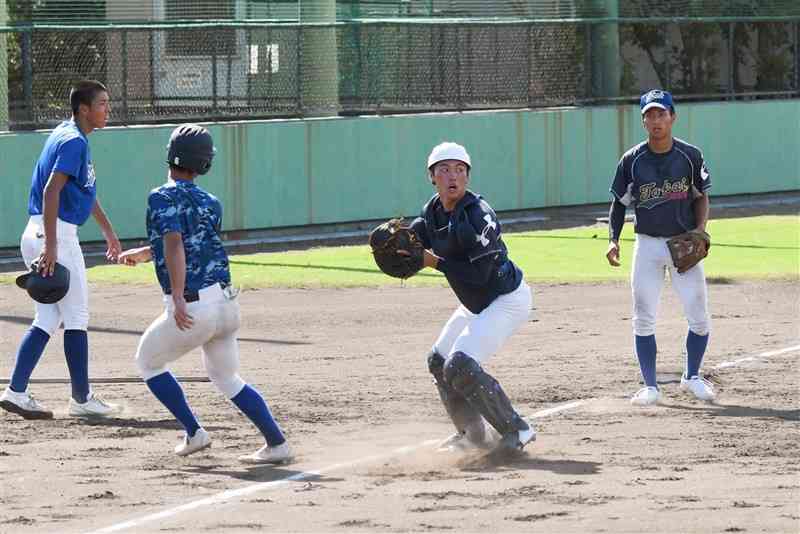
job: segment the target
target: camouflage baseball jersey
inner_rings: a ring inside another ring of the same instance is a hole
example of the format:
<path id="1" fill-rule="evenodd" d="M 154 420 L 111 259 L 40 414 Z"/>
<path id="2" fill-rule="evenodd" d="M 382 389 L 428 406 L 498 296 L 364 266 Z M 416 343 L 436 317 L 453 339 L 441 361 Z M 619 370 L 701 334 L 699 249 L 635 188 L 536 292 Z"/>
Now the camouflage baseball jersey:
<path id="1" fill-rule="evenodd" d="M 222 219 L 222 206 L 217 198 L 199 187 L 193 182 L 181 180 L 171 181 L 151 191 L 148 197 L 146 225 L 157 277 L 165 293 L 171 293 L 171 285 L 164 255 L 163 235 L 172 232 L 181 232 L 186 260 L 186 279 L 185 288 L 187 292 L 196 291 L 217 283 L 224 285 L 230 284 L 230 275 L 228 258 L 219 235 Z"/>
<path id="2" fill-rule="evenodd" d="M 656 237 L 670 237 L 693 229 L 697 226 L 692 205 L 697 195 L 706 194 L 711 187 L 711 177 L 701 152 L 697 147 L 676 138 L 670 151 L 662 154 L 652 152 L 647 142 L 640 143 L 625 153 L 619 163 L 611 188 L 612 194 L 625 206 L 633 206 L 635 211 L 635 232 Z"/>

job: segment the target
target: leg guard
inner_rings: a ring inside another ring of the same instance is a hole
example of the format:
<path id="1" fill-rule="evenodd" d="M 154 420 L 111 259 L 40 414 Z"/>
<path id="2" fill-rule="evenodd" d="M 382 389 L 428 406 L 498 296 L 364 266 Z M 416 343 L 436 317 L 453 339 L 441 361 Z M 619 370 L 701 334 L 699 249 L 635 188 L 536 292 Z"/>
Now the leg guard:
<path id="1" fill-rule="evenodd" d="M 482 369 L 478 362 L 463 352 L 455 352 L 446 362 L 444 368 L 444 377 L 448 385 L 456 392 L 462 395 L 470 406 L 482 416 L 501 436 L 521 430 L 526 430 L 530 427 L 515 411 L 499 383 Z"/>
<path id="2" fill-rule="evenodd" d="M 485 441 L 485 429 L 481 415 L 475 410 L 470 405 L 461 394 L 457 393 L 444 379 L 444 370 L 445 358 L 433 350 L 428 356 L 428 368 L 434 378 L 434 382 L 447 412 L 458 432 L 465 435 L 472 443 L 481 443 Z"/>

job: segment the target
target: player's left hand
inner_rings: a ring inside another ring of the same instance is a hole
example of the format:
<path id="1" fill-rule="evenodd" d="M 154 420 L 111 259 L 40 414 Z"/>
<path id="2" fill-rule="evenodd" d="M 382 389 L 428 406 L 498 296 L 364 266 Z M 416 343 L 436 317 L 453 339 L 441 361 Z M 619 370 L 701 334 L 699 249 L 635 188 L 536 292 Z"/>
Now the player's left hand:
<path id="1" fill-rule="evenodd" d="M 113 232 L 105 236 L 107 247 L 106 257 L 109 261 L 113 262 L 117 262 L 119 256 L 122 251 L 121 243 L 116 235 Z"/>

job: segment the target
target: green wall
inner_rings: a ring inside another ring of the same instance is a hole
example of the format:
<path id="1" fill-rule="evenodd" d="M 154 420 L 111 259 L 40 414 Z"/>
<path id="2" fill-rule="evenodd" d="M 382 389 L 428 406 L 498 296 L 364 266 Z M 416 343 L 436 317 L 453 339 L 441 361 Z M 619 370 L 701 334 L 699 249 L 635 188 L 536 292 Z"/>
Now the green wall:
<path id="1" fill-rule="evenodd" d="M 405 116 L 245 122 L 210 125 L 218 150 L 213 169 L 199 183 L 219 196 L 225 205 L 224 230 L 252 229 L 377 219 L 401 214 L 414 215 L 433 192 L 424 172 L 429 148 L 444 139 L 465 143 L 474 163 L 471 188 L 483 194 L 497 211 L 602 202 L 609 200 L 608 187 L 621 153 L 644 137 L 637 106 L 622 106 L 522 111 L 458 113 Z M 712 195 L 723 195 L 800 189 L 800 100 L 778 100 L 747 103 L 707 103 L 679 105 L 674 134 L 702 148 L 714 181 Z M 148 191 L 166 180 L 165 148 L 172 126 L 106 128 L 89 136 L 98 179 L 99 197 L 121 238 L 143 237 L 145 202 Z M 0 133 L 0 180 L 4 181 L 0 201 L 0 247 L 16 247 L 25 223 L 30 172 L 48 132 Z M 80 234 L 84 241 L 101 239 L 96 225 L 91 220 Z"/>

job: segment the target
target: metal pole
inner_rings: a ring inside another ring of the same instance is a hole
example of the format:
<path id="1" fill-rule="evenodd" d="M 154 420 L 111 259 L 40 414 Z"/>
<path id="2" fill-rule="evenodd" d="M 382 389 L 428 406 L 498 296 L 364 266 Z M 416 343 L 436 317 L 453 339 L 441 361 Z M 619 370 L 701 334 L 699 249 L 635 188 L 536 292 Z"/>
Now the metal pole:
<path id="1" fill-rule="evenodd" d="M 533 69 L 532 60 L 533 55 L 532 50 L 533 36 L 532 38 L 533 24 L 528 24 L 526 34 L 527 78 L 527 85 L 526 90 L 527 94 L 526 103 L 527 107 L 532 107 L 532 73 Z"/>
<path id="2" fill-rule="evenodd" d="M 148 30 L 149 68 L 150 72 L 149 81 L 150 111 L 154 116 L 156 115 L 155 104 L 155 57 L 154 44 L 156 32 L 152 30 Z"/>
<path id="3" fill-rule="evenodd" d="M 736 80 L 734 75 L 735 71 L 735 63 L 736 59 L 734 51 L 734 36 L 735 26 L 733 22 L 728 23 L 729 32 L 728 33 L 728 56 L 729 84 L 729 90 L 732 101 L 735 98 L 736 89 L 735 84 Z"/>
<path id="4" fill-rule="evenodd" d="M 122 110 L 123 108 L 122 117 L 122 121 L 126 124 L 130 122 L 128 115 L 128 98 L 127 100 L 128 92 L 127 88 L 128 86 L 128 65 L 127 42 L 127 38 L 128 34 L 127 30 L 122 30 L 121 39 L 122 71 Z"/>
<path id="5" fill-rule="evenodd" d="M 23 30 L 22 37 L 22 48 L 21 52 L 23 71 L 23 91 L 25 106 L 27 113 L 27 117 L 30 123 L 34 125 L 36 121 L 33 97 L 33 72 L 32 49 L 32 30 Z"/>
<path id="6" fill-rule="evenodd" d="M 215 116 L 218 108 L 218 89 L 217 84 L 218 84 L 217 61 L 217 47 L 220 40 L 215 38 L 212 48 L 211 62 L 212 72 L 212 109 Z M 214 35 L 216 38 L 216 29 L 214 29 Z"/>
<path id="7" fill-rule="evenodd" d="M 299 7 L 301 25 L 300 30 L 303 36 L 300 74 L 303 114 L 318 116 L 338 116 L 339 106 L 339 76 L 336 25 L 336 0 L 300 0 Z M 314 26 L 305 26 L 310 23 Z"/>
<path id="8" fill-rule="evenodd" d="M 800 94 L 800 22 L 794 22 L 794 64 L 793 89 Z"/>
<path id="9" fill-rule="evenodd" d="M 7 33 L 0 33 L 0 131 L 5 131 L 9 129 L 8 89 L 8 71 L 7 48 Z M 7 23 L 7 13 L 6 0 L 0 0 L 0 26 L 5 26 Z"/>
<path id="10" fill-rule="evenodd" d="M 619 32 L 617 23 L 603 23 L 593 26 L 592 39 L 593 49 L 597 51 L 593 58 L 594 70 L 595 94 L 599 93 L 603 98 L 613 98 L 619 96 L 620 74 L 620 59 Z M 618 0 L 595 0 L 597 7 L 603 10 L 605 16 L 611 18 L 617 17 L 619 12 L 618 5 Z"/>

